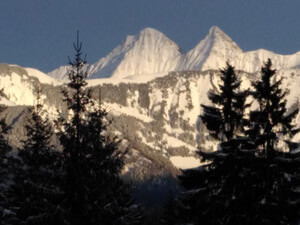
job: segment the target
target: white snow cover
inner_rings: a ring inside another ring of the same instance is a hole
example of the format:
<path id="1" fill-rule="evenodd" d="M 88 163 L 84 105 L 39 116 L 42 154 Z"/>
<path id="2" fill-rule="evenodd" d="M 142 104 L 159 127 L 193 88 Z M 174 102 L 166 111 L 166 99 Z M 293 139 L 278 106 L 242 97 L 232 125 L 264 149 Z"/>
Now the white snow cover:
<path id="1" fill-rule="evenodd" d="M 88 86 L 95 86 L 100 85 L 106 83 L 108 83 L 116 85 L 122 83 L 146 83 L 154 79 L 160 77 L 165 76 L 168 74 L 164 72 L 160 73 L 154 74 L 146 74 L 134 75 L 126 77 L 122 79 L 114 78 L 107 78 L 91 79 L 87 79 Z"/>
<path id="2" fill-rule="evenodd" d="M 189 149 L 191 151 L 195 151 L 197 150 L 196 147 L 194 147 L 174 137 L 170 136 L 166 134 L 163 134 L 163 140 L 165 140 L 168 146 L 171 147 L 185 147 Z"/>
<path id="3" fill-rule="evenodd" d="M 119 105 L 115 103 L 111 104 L 107 103 L 102 103 L 104 104 L 104 108 L 106 108 L 109 113 L 112 113 L 116 115 L 124 114 L 130 116 L 134 117 L 143 121 L 147 123 L 151 122 L 153 119 L 144 114 L 142 114 L 139 112 L 137 108 L 127 107 Z"/>
<path id="4" fill-rule="evenodd" d="M 149 74 L 173 71 L 176 67 L 178 61 L 180 60 L 181 56 L 179 48 L 176 44 L 159 31 L 151 28 L 145 28 L 136 36 L 128 36 L 122 44 L 117 47 L 107 56 L 91 66 L 89 71 L 91 75 L 90 78 L 94 78 L 109 77 L 121 79 L 132 75 L 143 74 Z"/>
<path id="5" fill-rule="evenodd" d="M 48 73 L 49 76 L 54 78 L 55 79 L 63 81 L 68 81 L 68 77 L 66 76 L 67 72 L 70 67 L 69 65 L 64 65 L 66 66 L 61 66 L 58 68 Z"/>
<path id="6" fill-rule="evenodd" d="M 126 107 L 115 103 L 104 103 L 109 113 L 116 114 L 123 114 L 137 118 L 139 121 L 150 124 L 154 119 L 153 115 L 159 111 L 163 101 L 165 109 L 163 116 L 165 120 L 163 127 L 166 131 L 162 136 L 161 142 L 156 143 L 152 142 L 148 143 L 146 138 L 141 132 L 136 132 L 137 136 L 141 138 L 141 141 L 154 149 L 164 150 L 162 152 L 169 147 L 179 147 L 184 146 L 190 150 L 193 154 L 197 147 L 197 143 L 189 144 L 180 140 L 180 135 L 189 133 L 196 137 L 199 117 L 201 113 L 201 104 L 211 104 L 206 95 L 210 89 L 217 89 L 220 80 L 218 73 L 209 71 L 203 73 L 193 72 L 173 73 L 168 77 L 149 83 L 149 107 L 146 109 L 139 106 L 138 99 L 140 94 L 138 90 L 129 91 Z M 13 73 L 9 75 L 1 74 L 0 85 L 0 89 L 4 88 L 4 93 L 8 96 L 7 100 L 2 98 L 2 103 L 9 105 L 33 105 L 36 98 L 33 92 L 33 84 L 30 76 L 38 77 L 41 82 L 52 83 L 51 78 L 50 80 L 37 70 L 26 68 L 27 72 L 31 75 Z M 282 69 L 278 71 L 278 77 L 284 77 L 282 88 L 290 90 L 287 96 L 287 106 L 290 107 L 295 105 L 299 105 L 300 90 L 299 86 L 300 80 L 300 68 L 294 68 L 292 69 Z M 170 159 L 174 166 L 184 169 L 200 166 L 200 160 L 193 157 L 172 156 Z M 136 75 L 130 76 L 123 79 L 113 78 L 97 79 L 98 84 L 114 81 L 117 84 L 124 81 L 133 82 L 143 82 L 143 79 L 150 82 L 151 74 L 143 74 L 142 76 Z M 171 113 L 175 108 L 180 118 L 186 120 L 194 130 L 189 131 L 184 129 L 179 126 L 171 126 L 171 122 L 175 123 L 178 118 L 172 118 Z M 251 80 L 257 75 L 241 72 L 242 88 L 246 89 L 250 87 Z M 218 142 L 208 140 L 199 147 L 206 149 L 216 150 L 218 146 Z M 164 86 L 157 85 L 161 80 L 168 81 L 168 79 L 173 80 L 169 85 Z M 55 109 L 53 105 L 53 108 L 47 108 L 47 111 L 55 115 Z M 300 113 L 294 121 L 300 126 Z M 292 140 L 295 141 L 300 141 L 300 133 Z M 97 84 L 92 80 L 88 80 L 90 86 Z M 163 73 L 157 73 L 157 77 L 165 75 Z M 189 108 L 190 103 L 193 107 Z M 273 68 L 277 69 L 274 64 Z"/>
<path id="7" fill-rule="evenodd" d="M 175 167 L 182 169 L 188 169 L 197 167 L 201 165 L 200 159 L 198 159 L 194 157 L 190 156 L 192 157 L 173 156 L 169 158 L 171 159 L 170 160 Z"/>
<path id="8" fill-rule="evenodd" d="M 19 72 L 14 72 L 6 74 L 6 73 L 2 71 L 0 82 L 0 89 L 2 89 L 6 96 L 0 99 L 0 103 L 8 106 L 17 105 L 31 105 L 35 104 L 36 98 L 35 87 L 32 81 L 32 77 L 37 78 L 39 82 L 43 84 L 55 85 L 59 85 L 62 83 L 56 80 L 42 72 L 36 69 L 32 68 L 22 68 L 17 65 L 13 65 L 5 64 L 5 66 L 11 67 L 12 71 L 14 69 Z M 49 107 L 48 112 L 51 113 L 55 109 L 50 109 Z"/>
<path id="9" fill-rule="evenodd" d="M 242 51 L 237 44 L 232 41 L 226 34 L 217 27 L 212 27 L 209 32 L 205 39 L 200 41 L 196 46 L 185 55 L 184 60 L 178 69 L 181 70 L 202 70 L 211 69 L 213 65 L 214 69 L 224 65 L 224 60 L 231 58 L 236 54 L 242 53 Z"/>
<path id="10" fill-rule="evenodd" d="M 13 104 L 20 105 L 33 105 L 36 98 L 33 92 L 33 87 L 31 83 L 30 82 L 22 81 L 26 75 L 22 76 L 18 75 L 20 74 L 13 73 L 9 76 L 5 76 L 1 77 L 0 82 L 0 89 L 4 89 L 3 90 L 8 99 L 8 105 L 15 105 Z"/>
<path id="11" fill-rule="evenodd" d="M 243 52 L 235 42 L 219 28 L 214 26 L 209 31 L 208 35 L 202 40 L 192 49 L 186 53 L 182 53 L 179 46 L 162 33 L 152 28 L 145 28 L 137 35 L 133 36 L 129 36 L 109 54 L 88 67 L 89 79 L 108 78 L 114 78 L 107 81 L 116 82 L 116 80 L 125 80 L 125 82 L 146 82 L 157 77 L 155 74 L 161 74 L 166 75 L 172 71 L 197 70 L 205 70 L 222 68 L 226 65 L 226 61 L 230 60 L 230 63 L 237 69 L 247 72 L 257 72 L 268 58 L 271 58 L 274 66 L 277 70 L 298 67 L 300 66 L 300 52 L 290 55 L 280 55 L 273 52 L 262 49 L 247 52 Z M 64 81 L 68 66 L 61 66 L 61 67 L 49 73 L 48 75 Z"/>
<path id="12" fill-rule="evenodd" d="M 56 79 L 55 79 L 48 75 L 36 69 L 32 68 L 24 68 L 27 72 L 29 77 L 30 76 L 34 77 L 38 78 L 38 79 L 41 83 L 55 85 L 59 85 L 62 83 Z"/>

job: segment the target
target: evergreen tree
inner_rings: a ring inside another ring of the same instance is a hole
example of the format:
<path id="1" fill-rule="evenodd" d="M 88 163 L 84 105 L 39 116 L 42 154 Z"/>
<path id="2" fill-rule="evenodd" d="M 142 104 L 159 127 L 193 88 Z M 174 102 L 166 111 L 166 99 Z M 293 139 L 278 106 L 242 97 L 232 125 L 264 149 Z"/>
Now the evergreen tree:
<path id="1" fill-rule="evenodd" d="M 270 143 L 263 145 L 269 149 L 273 149 L 272 155 L 268 149 L 268 154 L 260 154 L 261 150 L 258 147 L 257 143 L 265 143 L 256 141 L 262 139 L 259 135 L 264 133 L 258 129 L 261 125 L 262 121 L 267 124 L 267 120 L 271 118 L 275 118 L 279 121 L 284 121 L 286 125 L 281 125 L 275 132 L 279 132 L 292 134 L 296 131 L 291 123 L 292 118 L 296 111 L 286 115 L 285 103 L 282 98 L 273 101 L 274 105 L 270 104 L 269 108 L 273 108 L 277 117 L 269 115 L 262 120 L 256 121 L 252 113 L 259 115 L 260 111 L 252 112 L 250 123 L 245 123 L 256 128 L 248 130 L 250 137 L 241 134 L 237 125 L 232 133 L 221 130 L 227 126 L 221 111 L 215 110 L 221 119 L 215 120 L 205 120 L 209 130 L 213 127 L 220 127 L 212 135 L 223 132 L 225 133 L 224 141 L 220 143 L 221 147 L 218 151 L 210 153 L 199 151 L 204 160 L 209 160 L 210 162 L 196 169 L 183 171 L 183 175 L 179 177 L 182 185 L 186 190 L 178 200 L 178 210 L 180 210 L 180 215 L 185 218 L 184 222 L 178 224 L 245 224 L 297 224 L 299 221 L 299 195 L 297 191 L 299 188 L 298 173 L 299 175 L 299 160 L 294 160 L 299 157 L 299 153 L 290 152 L 286 153 L 276 150 L 275 139 L 270 139 L 273 137 L 270 129 L 266 129 L 271 135 L 263 135 L 264 140 Z M 264 73 L 270 68 L 270 60 L 262 70 L 262 74 L 263 80 L 267 80 Z M 214 113 L 210 114 L 204 107 L 204 114 L 201 118 L 205 118 L 207 113 L 210 119 Z M 278 84 L 276 93 L 282 93 Z M 262 95 L 254 91 L 254 96 L 260 96 Z M 265 83 L 265 87 L 259 90 L 267 90 Z M 280 111 L 283 118 L 279 119 Z M 269 127 L 266 124 L 263 128 Z M 254 84 L 259 84 L 259 80 Z M 235 124 L 233 123 L 227 122 L 227 124 Z M 217 120 L 220 124 L 216 125 Z M 241 127 L 245 126 L 241 123 Z M 255 135 L 254 131 L 258 131 Z M 281 110 L 278 109 L 279 105 Z"/>
<path id="2" fill-rule="evenodd" d="M 261 79 L 253 83 L 254 90 L 252 94 L 259 105 L 258 109 L 250 113 L 250 128 L 247 132 L 255 145 L 260 159 L 263 163 L 260 169 L 261 183 L 264 191 L 261 195 L 261 202 L 256 203 L 256 208 L 260 209 L 257 215 L 265 224 L 299 224 L 300 219 L 299 208 L 299 201 L 300 197 L 299 192 L 299 170 L 300 166 L 299 159 L 299 152 L 289 147 L 293 146 L 290 139 L 299 131 L 292 122 L 293 118 L 298 114 L 298 108 L 288 112 L 286 106 L 286 100 L 284 99 L 287 93 L 280 88 L 283 78 L 279 79 L 276 76 L 276 70 L 272 70 L 272 61 L 268 59 L 261 71 Z M 285 142 L 286 144 L 285 148 L 283 147 Z"/>
<path id="3" fill-rule="evenodd" d="M 240 200 L 246 196 L 245 192 L 252 191 L 245 179 L 247 171 L 253 161 L 254 153 L 250 151 L 243 150 L 247 143 L 246 139 L 242 136 L 244 131 L 244 127 L 247 121 L 244 117 L 244 111 L 249 105 L 245 104 L 246 100 L 246 92 L 240 91 L 240 81 L 231 65 L 227 62 L 227 68 L 220 70 L 221 78 L 220 91 L 216 93 L 209 93 L 209 99 L 215 104 L 211 106 L 202 105 L 203 109 L 203 113 L 200 117 L 212 136 L 220 141 L 220 148 L 216 151 L 210 153 L 203 151 L 198 152 L 203 161 L 208 160 L 211 162 L 196 169 L 184 170 L 179 178 L 181 185 L 186 189 L 178 199 L 177 205 L 178 217 L 175 224 L 234 224 L 240 222 L 242 225 L 244 221 L 240 219 L 246 214 L 245 210 L 241 206 L 245 203 Z M 255 179 L 255 177 L 248 176 L 247 179 Z M 164 224 L 173 224 L 169 222 Z"/>
<path id="4" fill-rule="evenodd" d="M 286 102 L 285 97 L 288 91 L 282 91 L 281 86 L 283 78 L 277 79 L 276 74 L 276 70 L 271 69 L 272 63 L 270 58 L 261 70 L 261 79 L 252 83 L 254 90 L 252 94 L 254 98 L 259 104 L 259 108 L 256 110 L 250 113 L 251 126 L 248 132 L 255 144 L 262 152 L 266 157 L 274 155 L 277 151 L 276 149 L 279 139 L 291 139 L 300 129 L 295 129 L 291 122 L 298 112 L 298 108 L 287 114 Z"/>
<path id="5" fill-rule="evenodd" d="M 6 224 L 22 224 L 26 225 L 51 224 L 63 224 L 61 217 L 61 211 L 59 206 L 62 193 L 60 188 L 61 164 L 61 154 L 55 150 L 51 144 L 51 139 L 53 132 L 52 127 L 47 116 L 45 118 L 45 113 L 40 99 L 41 95 L 40 90 L 37 91 L 37 103 L 35 107 L 31 109 L 31 117 L 28 125 L 25 126 L 27 137 L 23 142 L 23 147 L 18 152 L 19 160 L 15 160 L 14 176 L 13 183 L 10 188 L 8 194 L 8 201 L 7 205 L 14 215 L 9 217 L 6 221 Z"/>
<path id="6" fill-rule="evenodd" d="M 245 124 L 244 115 L 245 108 L 249 106 L 245 104 L 246 99 L 247 91 L 240 91 L 241 81 L 235 73 L 234 68 L 227 61 L 227 66 L 220 71 L 221 84 L 219 84 L 219 92 L 214 91 L 209 93 L 208 97 L 214 105 L 212 106 L 202 105 L 203 113 L 200 117 L 212 136 L 221 142 L 225 142 L 237 137 L 243 130 Z"/>
<path id="7" fill-rule="evenodd" d="M 63 207 L 66 212 L 66 219 L 71 225 L 96 224 L 112 224 L 121 225 L 130 224 L 134 225 L 139 223 L 140 215 L 139 209 L 134 206 L 131 202 L 127 186 L 120 179 L 119 175 L 124 163 L 124 154 L 127 153 L 119 150 L 119 142 L 115 139 L 110 139 L 106 131 L 106 112 L 91 99 L 91 91 L 86 89 L 87 82 L 86 61 L 82 59 L 81 44 L 77 39 L 77 43 L 73 45 L 76 52 L 76 56 L 74 60 L 69 62 L 72 68 L 68 71 L 68 76 L 70 80 L 68 84 L 68 89 L 63 90 L 64 100 L 72 114 L 70 120 L 66 120 L 61 117 L 57 122 L 57 126 L 62 129 L 59 134 L 61 144 L 63 148 L 65 177 L 64 188 L 64 196 Z"/>

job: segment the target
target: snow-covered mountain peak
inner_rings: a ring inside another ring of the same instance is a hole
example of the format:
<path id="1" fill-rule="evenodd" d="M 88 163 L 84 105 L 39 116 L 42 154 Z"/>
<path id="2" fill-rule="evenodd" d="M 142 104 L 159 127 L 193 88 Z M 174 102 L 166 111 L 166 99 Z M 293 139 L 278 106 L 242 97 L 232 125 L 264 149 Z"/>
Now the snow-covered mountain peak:
<path id="1" fill-rule="evenodd" d="M 194 48 L 187 53 L 182 64 L 179 68 L 181 70 L 204 70 L 213 69 L 217 68 L 224 67 L 227 61 L 237 56 L 242 54 L 243 52 L 235 42 L 226 34 L 218 27 L 214 26 L 209 31 L 205 38 L 198 43 Z"/>
<path id="2" fill-rule="evenodd" d="M 216 26 L 214 26 L 210 28 L 208 35 L 209 36 L 221 37 L 228 38 L 230 39 L 226 33 L 218 27 Z"/>
<path id="3" fill-rule="evenodd" d="M 204 70 L 214 68 L 225 65 L 226 60 L 228 60 L 228 57 L 238 53 L 242 53 L 242 51 L 236 43 L 218 27 L 214 26 L 209 31 L 206 37 L 202 40 L 192 49 L 185 55 L 184 59 L 178 69 L 181 70 Z"/>
<path id="4" fill-rule="evenodd" d="M 128 35 L 124 40 L 121 45 L 120 45 L 116 48 L 113 51 L 122 49 L 130 47 L 133 47 L 141 43 L 145 45 L 149 44 L 149 42 L 154 41 L 162 41 L 166 40 L 172 42 L 171 40 L 162 33 L 159 31 L 153 28 L 146 28 L 142 30 L 136 35 Z M 173 43 L 176 45 L 174 42 Z"/>
<path id="5" fill-rule="evenodd" d="M 208 38 L 212 40 L 217 39 L 215 38 L 223 39 L 221 38 L 227 39 L 229 38 L 230 39 L 219 27 L 215 26 L 211 27 L 207 35 Z"/>
<path id="6" fill-rule="evenodd" d="M 173 71 L 176 67 L 181 57 L 180 50 L 177 44 L 172 41 L 162 33 L 152 28 L 145 28 L 135 36 L 127 36 L 123 43 L 117 47 L 108 55 L 104 58 L 101 59 L 90 67 L 89 72 L 91 75 L 90 79 L 109 77 L 116 79 L 122 79 L 129 76 L 143 74 L 150 74 Z"/>
<path id="7" fill-rule="evenodd" d="M 139 32 L 139 36 L 157 36 L 164 35 L 163 33 L 153 28 L 148 27 L 143 29 Z"/>
<path id="8" fill-rule="evenodd" d="M 138 36 L 138 40 L 143 41 L 146 45 L 147 43 L 147 41 L 151 41 L 166 42 L 175 46 L 178 47 L 176 43 L 171 40 L 165 35 L 161 32 L 153 28 L 149 28 L 149 27 L 140 31 L 139 35 Z"/>
<path id="9" fill-rule="evenodd" d="M 194 70 L 200 70 L 214 68 L 222 64 L 225 58 L 235 55 L 235 52 L 242 53 L 242 51 L 235 42 L 234 42 L 219 28 L 215 26 L 210 29 L 210 30 L 207 36 L 201 41 L 191 50 L 187 53 L 183 54 L 179 46 L 161 32 L 152 28 L 146 28 L 142 30 L 136 35 L 131 35 L 126 37 L 125 40 L 105 57 L 100 59 L 89 67 L 89 79 L 106 78 L 121 79 L 138 75 L 142 75 L 164 73 L 166 74 L 171 71 Z M 57 70 L 50 73 L 50 75 L 57 78 L 62 76 L 55 74 L 66 73 L 66 67 L 62 67 Z M 214 58 L 220 58 L 220 62 L 214 63 L 215 62 Z M 207 62 L 209 57 L 210 59 L 208 64 Z M 213 64 L 209 63 L 213 60 Z"/>
<path id="10" fill-rule="evenodd" d="M 227 35 L 222 31 L 224 30 L 222 30 L 217 26 L 212 26 L 209 31 L 209 33 L 217 33 L 215 32 L 220 33 Z"/>
<path id="11" fill-rule="evenodd" d="M 209 31 L 209 32 L 205 39 L 204 40 L 205 42 L 209 42 L 212 48 L 217 48 L 218 50 L 225 49 L 230 50 L 234 50 L 239 52 L 243 52 L 242 51 L 236 43 L 224 32 L 219 28 L 215 26 L 213 26 Z"/>
<path id="12" fill-rule="evenodd" d="M 67 73 L 70 67 L 69 65 L 64 65 L 66 66 L 61 66 L 58 68 L 48 73 L 49 76 L 60 81 L 66 81 L 68 80 Z"/>
<path id="13" fill-rule="evenodd" d="M 112 78 L 112 82 L 123 80 L 124 78 L 132 80 L 133 78 L 140 81 L 143 76 L 151 77 L 155 78 L 157 74 L 167 74 L 174 71 L 198 70 L 200 71 L 223 68 L 228 60 L 236 69 L 251 73 L 259 71 L 264 62 L 269 58 L 273 61 L 274 67 L 278 69 L 295 68 L 299 68 L 300 64 L 300 52 L 290 55 L 280 55 L 264 49 L 254 50 L 256 51 L 243 52 L 237 44 L 224 32 L 218 26 L 213 26 L 205 37 L 195 47 L 186 53 L 182 53 L 179 46 L 158 30 L 151 28 L 145 28 L 135 35 L 127 36 L 121 44 L 115 48 L 107 55 L 88 67 L 89 79 L 106 78 Z M 50 73 L 50 76 L 61 79 L 65 76 L 68 67 L 64 66 Z"/>
<path id="14" fill-rule="evenodd" d="M 156 50 L 160 50 L 157 48 L 162 48 L 173 50 L 180 51 L 180 49 L 178 45 L 161 32 L 153 28 L 146 28 L 142 30 L 141 30 L 136 38 L 136 42 L 134 44 L 136 48 L 137 46 L 137 50 L 140 48 L 145 48 L 147 49 L 152 48 L 156 48 Z"/>
<path id="15" fill-rule="evenodd" d="M 129 46 L 133 44 L 136 40 L 136 36 L 130 35 L 128 35 L 125 39 L 122 44 L 122 46 Z"/>

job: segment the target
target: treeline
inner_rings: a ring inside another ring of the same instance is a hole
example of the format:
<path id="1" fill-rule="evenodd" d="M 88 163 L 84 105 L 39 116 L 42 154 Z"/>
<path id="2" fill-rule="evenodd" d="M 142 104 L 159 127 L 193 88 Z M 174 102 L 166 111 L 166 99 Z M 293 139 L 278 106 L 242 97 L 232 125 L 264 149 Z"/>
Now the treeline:
<path id="1" fill-rule="evenodd" d="M 299 109 L 288 111 L 286 107 L 286 91 L 281 89 L 282 79 L 277 77 L 269 59 L 261 70 L 261 78 L 253 82 L 251 89 L 242 90 L 240 78 L 229 63 L 220 72 L 221 79 L 218 89 L 209 93 L 210 105 L 202 105 L 203 112 L 200 116 L 210 135 L 219 145 L 213 152 L 198 151 L 203 165 L 197 168 L 182 171 L 178 178 L 183 190 L 177 197 L 170 195 L 160 213 L 155 212 L 160 218 L 149 218 L 145 221 L 144 215 L 150 215 L 139 205 L 134 203 L 130 195 L 130 186 L 122 181 L 120 173 L 124 165 L 124 158 L 128 150 L 120 150 L 120 140 L 108 134 L 107 127 L 110 122 L 107 118 L 107 113 L 98 102 L 91 98 L 92 94 L 86 87 L 86 61 L 82 57 L 81 44 L 78 40 L 74 45 L 76 54 L 74 60 L 70 60 L 71 68 L 68 72 L 69 84 L 62 91 L 65 103 L 71 113 L 67 119 L 60 115 L 56 121 L 53 128 L 42 105 L 41 91 L 37 90 L 37 104 L 32 108 L 30 121 L 26 127 L 27 138 L 22 142 L 23 146 L 15 151 L 7 144 L 6 137 L 9 128 L 2 119 L 0 123 L 0 224 L 11 225 L 120 225 L 145 224 L 151 220 L 154 224 L 179 225 L 216 225 L 299 224 L 300 203 L 299 172 L 300 155 L 299 144 L 292 142 L 292 137 L 300 131 L 292 123 Z M 54 130 L 59 139 L 61 149 L 57 149 L 51 143 Z"/>

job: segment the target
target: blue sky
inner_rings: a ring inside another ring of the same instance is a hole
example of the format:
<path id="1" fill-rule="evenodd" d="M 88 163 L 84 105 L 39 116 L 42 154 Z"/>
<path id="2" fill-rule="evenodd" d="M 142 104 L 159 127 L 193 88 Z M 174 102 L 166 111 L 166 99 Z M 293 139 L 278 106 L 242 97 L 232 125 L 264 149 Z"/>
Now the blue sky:
<path id="1" fill-rule="evenodd" d="M 211 26 L 218 26 L 226 33 L 245 51 L 263 48 L 282 54 L 290 54 L 300 51 L 300 0 L 295 0 L 0 0 L 0 62 L 20 65 L 26 67 L 35 67 L 47 73 L 59 66 L 67 63 L 67 56 L 73 56 L 72 42 L 76 39 L 76 30 L 80 30 L 84 51 L 87 55 L 88 62 L 93 63 L 110 52 L 115 47 L 128 35 L 137 33 L 145 27 L 152 27 L 162 32 L 175 42 L 185 51 L 194 47 L 208 32 Z"/>

